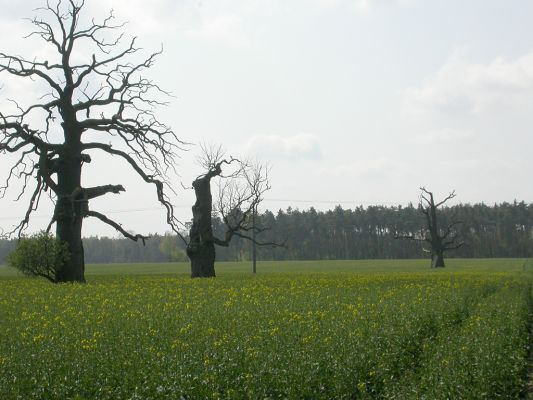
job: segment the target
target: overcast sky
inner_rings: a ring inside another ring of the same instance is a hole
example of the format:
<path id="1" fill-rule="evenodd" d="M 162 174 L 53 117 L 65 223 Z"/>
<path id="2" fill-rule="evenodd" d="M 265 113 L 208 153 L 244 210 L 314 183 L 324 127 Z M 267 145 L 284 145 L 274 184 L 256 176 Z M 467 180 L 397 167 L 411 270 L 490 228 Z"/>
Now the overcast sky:
<path id="1" fill-rule="evenodd" d="M 373 204 L 404 204 L 417 201 L 420 186 L 425 186 L 441 198 L 455 188 L 459 202 L 533 201 L 533 0 L 524 0 L 87 0 L 87 13 L 99 15 L 113 7 L 118 18 L 127 21 L 126 34 L 137 37 L 147 51 L 165 47 L 152 74 L 161 86 L 175 94 L 169 107 L 158 110 L 159 118 L 170 125 L 182 140 L 194 143 L 209 142 L 222 144 L 230 154 L 256 156 L 272 164 L 271 187 L 262 209 L 309 208 L 329 209 L 340 203 L 344 208 Z M 107 196 L 90 204 L 94 210 L 107 211 L 127 229 L 145 232 L 165 232 L 164 212 L 159 208 L 153 188 L 142 183 L 116 160 L 96 160 L 84 171 L 84 186 L 124 183 L 127 193 Z M 0 0 L 0 51 L 11 51 L 28 56 L 42 54 L 39 42 L 20 39 L 32 28 L 23 18 L 34 15 L 32 9 L 42 4 L 40 0 Z M 191 147 L 176 167 L 181 176 L 172 178 L 178 194 L 172 197 L 182 221 L 190 219 L 193 196 L 181 188 L 180 179 L 187 185 L 202 171 L 193 163 L 196 150 Z M 30 102 L 31 84 L 0 74 L 0 106 L 7 96 Z M 0 202 L 0 227 L 9 228 L 25 211 L 21 204 L 13 202 L 15 190 Z M 84 234 L 116 235 L 114 231 L 98 222 L 86 221 Z M 35 230 L 47 224 L 51 208 L 44 203 L 30 227 Z M 4 175 L 7 167 L 5 158 L 0 163 Z"/>

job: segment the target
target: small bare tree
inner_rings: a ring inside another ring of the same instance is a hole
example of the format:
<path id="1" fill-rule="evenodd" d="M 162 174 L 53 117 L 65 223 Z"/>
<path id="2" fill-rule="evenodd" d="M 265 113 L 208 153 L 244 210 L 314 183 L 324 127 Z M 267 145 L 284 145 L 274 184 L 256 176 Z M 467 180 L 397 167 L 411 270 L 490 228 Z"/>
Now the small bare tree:
<path id="1" fill-rule="evenodd" d="M 112 12 L 100 22 L 82 17 L 85 0 L 46 0 L 38 11 L 40 16 L 30 20 L 34 29 L 27 37 L 37 37 L 53 50 L 56 55 L 47 61 L 0 53 L 0 72 L 16 79 L 31 79 L 39 90 L 45 87 L 41 97 L 28 106 L 16 101 L 13 113 L 0 110 L 0 154 L 13 153 L 17 156 L 0 191 L 0 198 L 4 196 L 14 179 L 22 180 L 22 192 L 19 199 L 33 186 L 27 210 L 24 217 L 11 233 L 20 235 L 28 225 L 31 213 L 36 210 L 43 193 L 48 192 L 55 203 L 55 209 L 48 231 L 55 222 L 57 238 L 67 244 L 70 255 L 68 262 L 56 273 L 57 282 L 84 281 L 84 254 L 81 235 L 83 218 L 94 217 L 113 227 L 130 239 L 144 241 L 147 236 L 131 234 L 104 214 L 89 209 L 89 200 L 112 193 L 118 194 L 126 189 L 120 184 L 110 184 L 93 187 L 82 187 L 82 167 L 91 162 L 90 152 L 102 152 L 120 159 L 146 183 L 154 185 L 157 198 L 166 209 L 168 224 L 177 232 L 177 221 L 165 190 L 170 188 L 166 174 L 167 168 L 172 165 L 181 143 L 171 129 L 158 121 L 154 113 L 156 107 L 165 103 L 158 99 L 169 95 L 158 86 L 141 74 L 151 67 L 160 51 L 146 57 L 140 56 L 135 37 L 123 44 L 123 34 L 117 33 L 125 24 L 116 23 Z M 83 55 L 88 55 L 86 60 L 78 60 Z"/>
<path id="2" fill-rule="evenodd" d="M 430 253 L 431 257 L 431 267 L 436 268 L 445 267 L 444 258 L 444 252 L 450 250 L 457 249 L 464 245 L 464 242 L 458 239 L 458 235 L 456 227 L 460 222 L 453 220 L 446 226 L 442 229 L 439 225 L 437 217 L 437 209 L 448 201 L 457 196 L 453 190 L 446 198 L 435 204 L 433 193 L 421 187 L 421 193 L 418 208 L 424 216 L 426 221 L 426 226 L 418 232 L 409 234 L 395 234 L 395 238 L 408 239 L 427 243 L 430 248 L 423 251 Z"/>
<path id="3" fill-rule="evenodd" d="M 193 217 L 187 244 L 187 254 L 191 261 L 191 274 L 192 278 L 201 277 L 215 277 L 214 265 L 216 256 L 215 245 L 227 247 L 235 236 L 252 241 L 259 245 L 280 246 L 276 243 L 265 243 L 257 241 L 252 235 L 263 230 L 252 223 L 252 216 L 261 202 L 263 194 L 270 189 L 267 165 L 227 157 L 221 147 L 207 146 L 201 146 L 201 154 L 197 160 L 200 165 L 206 172 L 195 179 L 192 184 L 197 199 L 192 209 Z M 219 215 L 225 226 L 225 233 L 223 238 L 216 237 L 213 232 L 212 215 Z M 218 190 L 214 202 L 211 190 L 211 183 L 214 178 L 218 179 Z"/>

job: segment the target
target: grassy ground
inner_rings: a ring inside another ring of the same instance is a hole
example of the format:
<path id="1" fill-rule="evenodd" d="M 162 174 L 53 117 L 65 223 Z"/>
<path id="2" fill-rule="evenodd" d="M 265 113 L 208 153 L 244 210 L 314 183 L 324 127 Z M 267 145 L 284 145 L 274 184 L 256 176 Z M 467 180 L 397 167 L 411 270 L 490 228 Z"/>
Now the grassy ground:
<path id="1" fill-rule="evenodd" d="M 532 274 L 530 261 L 514 259 L 472 260 L 450 259 L 445 270 L 429 270 L 427 260 L 400 260 L 283 262 L 259 262 L 257 276 L 252 276 L 250 263 L 218 263 L 218 279 L 190 280 L 187 264 L 88 265 L 86 285 L 52 285 L 42 280 L 24 278 L 7 269 L 0 267 L 0 399 L 23 399 L 332 399 L 513 399 L 522 397 L 527 379 Z"/>
<path id="2" fill-rule="evenodd" d="M 257 265 L 258 275 L 273 273 L 363 273 L 388 272 L 421 272 L 428 271 L 429 260 L 425 259 L 407 260 L 388 260 L 340 260 L 296 261 L 259 261 Z M 90 264 L 86 266 L 86 274 L 89 282 L 92 276 L 107 275 L 190 275 L 190 267 L 188 263 L 136 263 L 132 264 Z M 511 271 L 520 271 L 524 269 L 528 259 L 456 259 L 446 259 L 447 267 L 443 270 L 448 272 L 469 270 L 478 272 Z M 251 272 L 251 262 L 217 262 L 216 267 L 217 275 L 221 276 Z M 20 277 L 19 272 L 4 266 L 0 266 L 0 277 Z"/>

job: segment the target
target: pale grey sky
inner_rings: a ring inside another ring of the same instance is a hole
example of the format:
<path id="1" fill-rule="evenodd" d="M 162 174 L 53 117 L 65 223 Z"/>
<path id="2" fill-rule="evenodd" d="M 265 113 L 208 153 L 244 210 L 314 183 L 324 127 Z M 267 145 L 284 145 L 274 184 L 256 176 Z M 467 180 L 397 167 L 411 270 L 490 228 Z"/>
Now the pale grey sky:
<path id="1" fill-rule="evenodd" d="M 271 188 L 263 207 L 273 210 L 289 207 L 330 209 L 339 202 L 348 209 L 358 205 L 416 203 L 421 184 L 441 196 L 455 189 L 458 201 L 492 203 L 517 199 L 533 202 L 533 27 L 533 0 L 290 0 L 87 0 L 87 11 L 98 16 L 112 7 L 120 19 L 131 21 L 125 31 L 138 37 L 146 51 L 165 47 L 151 76 L 176 96 L 169 107 L 157 113 L 184 141 L 221 143 L 231 154 L 256 156 L 272 164 Z M 112 215 L 127 228 L 145 233 L 167 231 L 152 187 L 146 186 L 114 160 L 105 159 L 99 164 L 97 159 L 86 169 L 83 181 L 86 186 L 123 182 L 127 193 L 99 199 L 90 205 L 94 210 L 121 211 Z M 31 28 L 23 18 L 33 15 L 31 9 L 41 4 L 40 0 L 0 0 L 0 50 L 44 57 L 47 53 L 38 42 L 20 39 Z M 7 96 L 30 102 L 39 90 L 29 82 L 14 80 L 0 74 L 0 107 Z M 15 191 L 0 203 L 0 226 L 8 228 L 25 209 L 13 201 Z M 178 177 L 174 178 L 177 195 L 172 197 L 182 221 L 189 220 L 193 197 L 182 189 Z M 195 149 L 183 154 L 177 169 L 186 184 L 201 171 L 193 165 Z M 84 234 L 116 234 L 98 222 L 86 221 Z M 35 230 L 46 224 L 51 212 L 45 203 L 30 227 Z M 5 156 L 0 165 L 5 174 Z"/>

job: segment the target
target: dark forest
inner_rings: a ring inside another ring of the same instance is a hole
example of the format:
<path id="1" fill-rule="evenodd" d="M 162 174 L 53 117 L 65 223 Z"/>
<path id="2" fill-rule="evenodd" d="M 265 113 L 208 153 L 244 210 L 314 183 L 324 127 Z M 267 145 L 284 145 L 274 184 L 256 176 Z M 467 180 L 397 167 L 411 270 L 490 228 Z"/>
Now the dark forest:
<path id="1" fill-rule="evenodd" d="M 267 211 L 258 216 L 258 225 L 265 229 L 260 236 L 260 241 L 287 242 L 286 248 L 258 247 L 258 260 L 380 259 L 422 258 L 427 256 L 421 243 L 395 239 L 394 232 L 409 232 L 416 234 L 424 224 L 423 216 L 415 205 L 403 206 L 374 206 L 345 209 L 338 206 L 328 211 L 318 211 L 313 208 L 302 210 L 291 208 L 274 213 Z M 452 219 L 460 221 L 456 229 L 459 236 L 465 241 L 465 245 L 449 253 L 448 257 L 533 257 L 533 204 L 516 202 L 491 205 L 477 204 L 473 205 L 463 204 L 441 209 L 439 217 L 443 225 Z M 118 263 L 186 261 L 185 250 L 180 240 L 170 235 L 153 235 L 144 245 L 125 238 L 91 237 L 83 238 L 87 263 Z M 217 260 L 222 261 L 241 261 L 250 259 L 252 247 L 249 241 L 235 238 L 230 247 L 217 249 Z M 0 263 L 4 263 L 5 257 L 15 246 L 15 240 L 0 240 Z M 215 233 L 223 234 L 225 228 L 219 219 L 213 219 Z"/>

